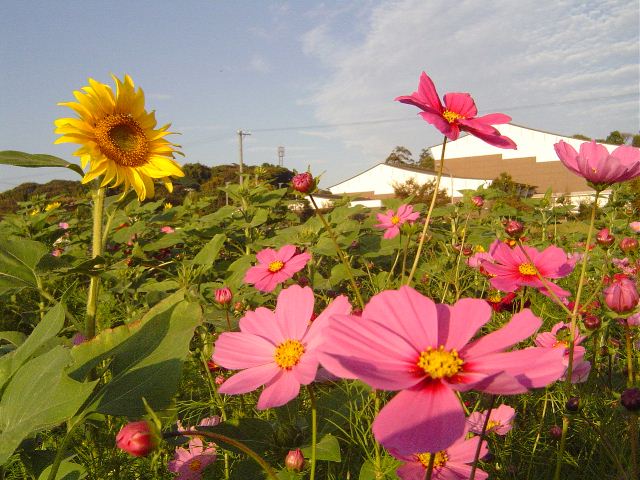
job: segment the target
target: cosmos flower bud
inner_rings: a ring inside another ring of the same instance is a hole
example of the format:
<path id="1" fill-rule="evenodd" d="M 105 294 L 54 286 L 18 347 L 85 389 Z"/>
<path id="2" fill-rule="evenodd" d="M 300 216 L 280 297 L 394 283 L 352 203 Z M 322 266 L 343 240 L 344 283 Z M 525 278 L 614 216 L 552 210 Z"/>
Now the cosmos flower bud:
<path id="1" fill-rule="evenodd" d="M 151 423 L 146 421 L 139 421 L 135 422 L 130 422 L 121 429 L 116 438 L 116 446 L 121 449 L 134 456 L 139 457 L 146 456 L 154 450 L 158 443 L 158 438 Z"/>
<path id="2" fill-rule="evenodd" d="M 308 172 L 304 172 L 294 176 L 292 179 L 292 188 L 297 191 L 303 193 L 308 193 L 312 192 L 315 187 L 315 182 L 313 176 Z"/>
<path id="3" fill-rule="evenodd" d="M 624 253 L 628 253 L 634 251 L 638 249 L 639 243 L 637 239 L 628 237 L 624 237 L 620 242 L 620 248 Z"/>
<path id="4" fill-rule="evenodd" d="M 621 274 L 615 274 L 608 287 L 605 288 L 603 292 L 605 302 L 609 309 L 617 313 L 623 313 L 628 312 L 635 308 L 638 303 L 640 296 L 638 292 L 634 281 L 625 275 Z"/>
<path id="5" fill-rule="evenodd" d="M 637 412 L 640 408 L 640 389 L 636 388 L 628 388 L 621 393 L 620 401 L 623 407 L 632 412 Z"/>
<path id="6" fill-rule="evenodd" d="M 586 314 L 583 319 L 583 322 L 586 329 L 590 330 L 594 330 L 598 329 L 601 325 L 601 320 L 596 316 L 592 314 Z"/>
<path id="7" fill-rule="evenodd" d="M 481 208 L 483 207 L 484 203 L 484 198 L 480 196 L 473 196 L 471 199 L 472 202 L 476 207 Z"/>
<path id="8" fill-rule="evenodd" d="M 562 433 L 562 429 L 559 425 L 554 425 L 549 429 L 549 433 L 551 437 L 557 440 L 561 439 Z"/>
<path id="9" fill-rule="evenodd" d="M 231 290 L 227 286 L 222 288 L 216 289 L 215 294 L 215 299 L 218 304 L 223 305 L 228 305 L 231 301 L 233 297 Z"/>
<path id="10" fill-rule="evenodd" d="M 510 236 L 516 238 L 520 237 L 524 230 L 524 227 L 522 223 L 515 220 L 511 220 L 506 223 L 505 228 L 505 232 Z"/>
<path id="11" fill-rule="evenodd" d="M 300 449 L 296 449 L 294 450 L 290 450 L 287 455 L 285 459 L 285 467 L 289 470 L 298 472 L 301 471 L 304 465 L 304 457 Z"/>
<path id="12" fill-rule="evenodd" d="M 577 412 L 580 408 L 580 399 L 577 397 L 572 397 L 567 400 L 565 406 L 568 412 L 572 412 L 573 413 Z"/>
<path id="13" fill-rule="evenodd" d="M 612 245 L 615 241 L 615 237 L 613 236 L 608 228 L 602 228 L 596 235 L 596 241 L 600 246 L 604 247 L 608 247 Z"/>

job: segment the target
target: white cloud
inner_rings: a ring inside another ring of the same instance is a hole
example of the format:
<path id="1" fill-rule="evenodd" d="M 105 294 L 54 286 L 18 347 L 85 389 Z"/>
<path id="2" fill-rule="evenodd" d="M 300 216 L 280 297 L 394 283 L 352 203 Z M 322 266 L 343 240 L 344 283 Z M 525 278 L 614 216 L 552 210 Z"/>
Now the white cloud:
<path id="1" fill-rule="evenodd" d="M 415 90 L 420 72 L 424 70 L 432 77 L 440 94 L 452 91 L 472 92 L 481 114 L 489 113 L 498 106 L 514 106 L 512 114 L 515 123 L 551 131 L 603 136 L 613 129 L 632 131 L 638 130 L 639 36 L 637 20 L 640 10 L 638 3 L 619 0 L 588 2 L 577 0 L 497 0 L 481 2 L 473 0 L 453 2 L 446 0 L 395 0 L 383 2 L 369 11 L 360 28 L 364 35 L 360 39 L 345 41 L 341 31 L 345 24 L 330 19 L 318 24 L 301 38 L 304 52 L 322 62 L 329 70 L 329 76 L 315 85 L 309 100 L 320 123 L 339 124 L 416 114 L 418 109 L 392 101 L 396 96 L 408 94 Z M 336 136 L 344 143 L 369 158 L 382 159 L 396 145 L 405 145 L 413 151 L 440 140 L 438 132 L 417 117 L 415 122 L 373 125 L 340 126 L 321 135 Z"/>
<path id="2" fill-rule="evenodd" d="M 249 63 L 248 69 L 255 72 L 262 73 L 267 73 L 271 71 L 271 66 L 264 57 L 257 55 L 253 55 Z"/>

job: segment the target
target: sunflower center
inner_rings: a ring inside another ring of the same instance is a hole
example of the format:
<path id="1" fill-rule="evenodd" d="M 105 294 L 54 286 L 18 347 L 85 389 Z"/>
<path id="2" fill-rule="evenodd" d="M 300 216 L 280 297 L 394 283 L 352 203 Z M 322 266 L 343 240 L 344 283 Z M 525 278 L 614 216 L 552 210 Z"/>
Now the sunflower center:
<path id="1" fill-rule="evenodd" d="M 277 260 L 270 263 L 269 262 L 268 270 L 273 273 L 275 273 L 281 270 L 284 266 L 284 262 L 280 261 L 281 260 Z"/>
<path id="2" fill-rule="evenodd" d="M 202 466 L 202 462 L 198 459 L 194 459 L 189 462 L 188 468 L 193 472 L 197 472 L 201 470 Z"/>
<path id="3" fill-rule="evenodd" d="M 286 341 L 277 346 L 274 356 L 276 364 L 280 367 L 288 370 L 298 364 L 305 351 L 304 345 L 297 340 L 286 340 Z"/>
<path id="4" fill-rule="evenodd" d="M 455 349 L 448 351 L 444 350 L 444 346 L 441 346 L 436 349 L 430 347 L 421 353 L 416 365 L 432 378 L 437 379 L 445 377 L 451 377 L 459 372 L 464 362 L 459 356 Z"/>
<path id="5" fill-rule="evenodd" d="M 96 142 L 104 155 L 119 165 L 126 167 L 137 167 L 146 164 L 148 160 L 149 148 L 149 143 L 143 128 L 140 125 L 130 114 L 118 113 L 107 115 L 96 124 L 95 131 Z"/>
<path id="6" fill-rule="evenodd" d="M 444 466 L 448 460 L 448 456 L 445 450 L 435 453 L 435 458 L 433 464 L 434 468 L 440 468 Z M 426 452 L 417 455 L 417 457 L 420 462 L 426 468 L 428 469 L 431 458 L 432 453 Z"/>
<path id="7" fill-rule="evenodd" d="M 445 110 L 442 115 L 450 124 L 454 123 L 457 119 L 464 118 L 464 116 L 457 113 L 449 110 Z"/>
<path id="8" fill-rule="evenodd" d="M 531 276 L 535 276 L 537 272 L 536 268 L 533 264 L 529 263 L 524 263 L 520 265 L 519 265 L 518 269 L 521 274 L 524 275 Z"/>
<path id="9" fill-rule="evenodd" d="M 400 221 L 400 218 L 396 215 L 395 215 L 391 217 L 391 220 L 390 220 L 393 225 L 397 225 Z"/>

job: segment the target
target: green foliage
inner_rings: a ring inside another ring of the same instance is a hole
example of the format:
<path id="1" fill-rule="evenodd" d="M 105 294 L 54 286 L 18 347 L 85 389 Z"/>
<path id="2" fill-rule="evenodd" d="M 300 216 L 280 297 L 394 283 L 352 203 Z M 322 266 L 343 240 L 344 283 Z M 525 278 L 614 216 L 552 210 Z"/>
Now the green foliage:
<path id="1" fill-rule="evenodd" d="M 395 195 L 399 198 L 404 199 L 410 199 L 417 203 L 429 203 L 433 194 L 435 187 L 435 180 L 419 184 L 413 177 L 402 183 L 394 183 L 393 186 Z M 436 205 L 438 206 L 445 205 L 451 201 L 450 197 L 447 194 L 445 189 L 440 188 L 436 200 Z"/>

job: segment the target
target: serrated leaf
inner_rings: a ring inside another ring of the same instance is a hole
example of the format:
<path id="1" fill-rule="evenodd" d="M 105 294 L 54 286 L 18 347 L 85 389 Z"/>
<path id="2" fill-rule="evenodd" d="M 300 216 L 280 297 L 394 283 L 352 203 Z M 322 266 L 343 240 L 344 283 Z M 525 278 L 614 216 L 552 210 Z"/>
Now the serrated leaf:
<path id="1" fill-rule="evenodd" d="M 4 164 L 22 167 L 34 168 L 45 167 L 62 167 L 67 168 L 77 173 L 84 178 L 84 173 L 82 169 L 79 165 L 72 163 L 58 157 L 46 154 L 31 154 L 19 151 L 5 150 L 7 151 L 0 151 L 0 164 Z"/>

